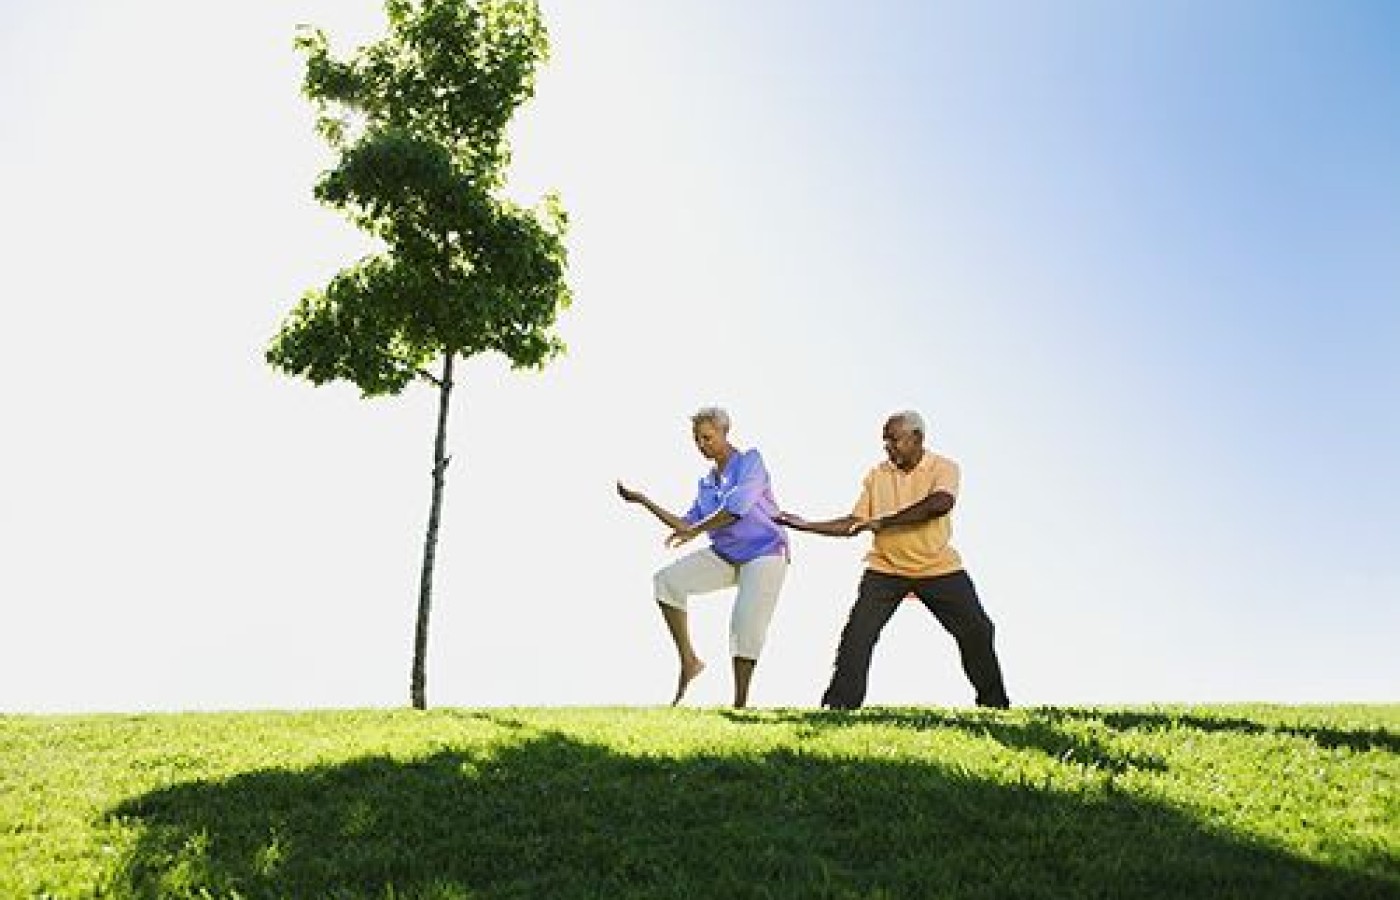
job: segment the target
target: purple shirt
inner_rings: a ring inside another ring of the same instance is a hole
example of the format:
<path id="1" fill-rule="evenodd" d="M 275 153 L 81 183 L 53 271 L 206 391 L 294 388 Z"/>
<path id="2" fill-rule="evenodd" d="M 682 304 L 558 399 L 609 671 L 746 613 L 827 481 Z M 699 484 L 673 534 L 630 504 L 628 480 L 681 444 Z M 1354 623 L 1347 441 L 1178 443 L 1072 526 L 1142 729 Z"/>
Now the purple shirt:
<path id="1" fill-rule="evenodd" d="M 786 531 L 772 520 L 778 509 L 766 468 L 758 449 L 733 453 L 720 474 L 713 470 L 699 481 L 696 500 L 684 517 L 687 523 L 694 525 L 723 510 L 737 517 L 736 521 L 709 532 L 713 550 L 730 563 L 741 564 L 762 556 L 787 553 Z"/>

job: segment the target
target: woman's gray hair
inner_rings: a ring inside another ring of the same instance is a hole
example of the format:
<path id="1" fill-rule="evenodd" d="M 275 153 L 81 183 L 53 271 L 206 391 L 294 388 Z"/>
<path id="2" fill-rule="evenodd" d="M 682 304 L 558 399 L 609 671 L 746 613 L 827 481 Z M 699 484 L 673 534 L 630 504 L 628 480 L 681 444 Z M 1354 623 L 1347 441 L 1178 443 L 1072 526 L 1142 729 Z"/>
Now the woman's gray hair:
<path id="1" fill-rule="evenodd" d="M 724 409 L 717 406 L 709 406 L 697 410 L 691 417 L 692 425 L 698 425 L 703 422 L 709 422 L 724 431 L 728 431 L 731 424 L 730 416 Z"/>
<path id="2" fill-rule="evenodd" d="M 909 430 L 916 431 L 922 435 L 927 436 L 927 431 L 924 419 L 920 413 L 914 410 L 902 410 L 890 416 L 891 420 L 898 420 Z"/>

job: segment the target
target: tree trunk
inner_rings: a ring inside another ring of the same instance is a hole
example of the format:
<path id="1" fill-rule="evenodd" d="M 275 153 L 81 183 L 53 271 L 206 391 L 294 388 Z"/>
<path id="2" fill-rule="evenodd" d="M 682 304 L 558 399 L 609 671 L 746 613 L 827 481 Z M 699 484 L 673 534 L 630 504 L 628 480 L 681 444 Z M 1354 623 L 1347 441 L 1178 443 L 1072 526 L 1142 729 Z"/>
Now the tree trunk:
<path id="1" fill-rule="evenodd" d="M 439 385 L 439 406 L 432 473 L 433 489 L 424 548 L 410 687 L 411 702 L 414 709 L 426 709 L 426 664 L 433 570 L 437 537 L 440 520 L 446 469 L 451 459 L 446 454 L 446 439 L 454 353 L 448 351 L 445 356 L 442 375 Z"/>

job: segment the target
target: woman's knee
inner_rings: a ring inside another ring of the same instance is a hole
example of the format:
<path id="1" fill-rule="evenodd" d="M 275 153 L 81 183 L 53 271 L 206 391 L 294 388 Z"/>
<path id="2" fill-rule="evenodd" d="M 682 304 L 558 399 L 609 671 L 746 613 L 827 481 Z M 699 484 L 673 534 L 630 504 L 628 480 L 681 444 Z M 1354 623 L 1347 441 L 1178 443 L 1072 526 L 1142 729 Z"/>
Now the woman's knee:
<path id="1" fill-rule="evenodd" d="M 685 608 L 685 592 L 669 567 L 658 570 L 653 576 L 654 596 L 658 603 L 679 608 Z"/>
<path id="2" fill-rule="evenodd" d="M 771 616 L 771 610 L 766 610 L 753 602 L 753 598 L 740 595 L 736 600 L 730 622 L 730 647 L 732 656 L 757 660 L 766 640 L 767 627 Z"/>
<path id="3" fill-rule="evenodd" d="M 778 601 L 786 565 L 785 561 L 779 561 L 778 565 L 753 572 L 757 577 L 748 578 L 742 577 L 731 620 L 731 648 L 733 656 L 756 660 L 766 641 L 767 635 Z"/>

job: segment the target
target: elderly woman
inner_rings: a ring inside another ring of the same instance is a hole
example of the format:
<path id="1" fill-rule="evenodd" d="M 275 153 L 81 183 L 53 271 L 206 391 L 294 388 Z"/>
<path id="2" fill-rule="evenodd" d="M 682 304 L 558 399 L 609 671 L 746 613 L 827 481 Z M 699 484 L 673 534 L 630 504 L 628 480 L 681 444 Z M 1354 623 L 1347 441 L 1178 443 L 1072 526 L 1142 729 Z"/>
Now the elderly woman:
<path id="1" fill-rule="evenodd" d="M 693 439 L 701 455 L 714 465 L 699 481 L 696 499 L 684 517 L 671 514 L 641 493 L 616 484 L 622 500 L 644 506 L 673 531 L 666 541 L 667 547 L 678 547 L 705 533 L 711 542 L 655 573 L 655 598 L 679 655 L 679 676 L 672 705 L 679 703 L 691 681 L 705 668 L 688 635 L 687 598 L 738 585 L 730 622 L 730 643 L 733 660 L 735 709 L 746 707 L 753 671 L 764 642 L 788 565 L 788 543 L 784 528 L 773 520 L 778 511 L 765 465 L 757 449 L 739 451 L 729 440 L 730 418 L 722 408 L 703 408 L 691 417 Z"/>

